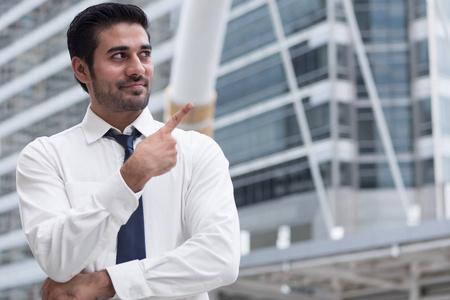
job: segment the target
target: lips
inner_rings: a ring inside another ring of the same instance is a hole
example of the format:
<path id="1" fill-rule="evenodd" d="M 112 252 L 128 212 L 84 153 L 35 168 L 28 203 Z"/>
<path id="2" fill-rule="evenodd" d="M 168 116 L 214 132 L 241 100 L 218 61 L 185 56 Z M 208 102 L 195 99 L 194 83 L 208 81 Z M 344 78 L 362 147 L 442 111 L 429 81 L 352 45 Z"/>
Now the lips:
<path id="1" fill-rule="evenodd" d="M 148 86 L 149 82 L 150 81 L 141 75 L 137 77 L 131 77 L 126 80 L 122 80 L 117 82 L 116 84 L 118 89 L 127 89 L 138 90 Z"/>
<path id="2" fill-rule="evenodd" d="M 132 82 L 134 83 L 124 84 L 126 85 L 121 85 L 121 88 L 138 88 L 147 86 L 147 84 L 143 82 Z"/>

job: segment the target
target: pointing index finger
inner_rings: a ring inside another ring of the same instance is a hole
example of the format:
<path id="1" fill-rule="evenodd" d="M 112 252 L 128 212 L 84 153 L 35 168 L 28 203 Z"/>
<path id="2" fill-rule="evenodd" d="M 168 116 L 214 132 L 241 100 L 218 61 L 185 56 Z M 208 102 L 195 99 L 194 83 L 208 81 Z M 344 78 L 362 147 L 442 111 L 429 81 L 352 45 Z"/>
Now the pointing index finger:
<path id="1" fill-rule="evenodd" d="M 166 133 L 171 133 L 180 123 L 185 116 L 194 108 L 194 104 L 192 103 L 188 103 L 172 116 L 169 120 L 160 130 L 165 132 Z"/>

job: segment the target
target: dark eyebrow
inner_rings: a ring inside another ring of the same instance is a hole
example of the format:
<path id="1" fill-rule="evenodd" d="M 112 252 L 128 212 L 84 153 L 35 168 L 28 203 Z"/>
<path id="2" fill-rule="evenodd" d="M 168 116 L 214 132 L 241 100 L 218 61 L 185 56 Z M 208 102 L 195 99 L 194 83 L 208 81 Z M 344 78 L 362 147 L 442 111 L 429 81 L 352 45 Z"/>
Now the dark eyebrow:
<path id="1" fill-rule="evenodd" d="M 113 47 L 109 49 L 106 53 L 109 53 L 119 51 L 125 51 L 129 50 L 129 47 L 125 46 L 116 46 L 118 47 Z"/>
<path id="2" fill-rule="evenodd" d="M 128 46 L 116 46 L 118 47 L 113 47 L 109 49 L 106 53 L 108 53 L 120 51 L 126 51 L 130 49 Z M 147 45 L 142 45 L 141 48 L 143 50 L 152 50 L 152 46 L 149 44 L 145 44 Z"/>
<path id="3" fill-rule="evenodd" d="M 146 44 L 146 45 L 141 46 L 141 49 L 152 50 L 152 46 L 150 44 Z"/>

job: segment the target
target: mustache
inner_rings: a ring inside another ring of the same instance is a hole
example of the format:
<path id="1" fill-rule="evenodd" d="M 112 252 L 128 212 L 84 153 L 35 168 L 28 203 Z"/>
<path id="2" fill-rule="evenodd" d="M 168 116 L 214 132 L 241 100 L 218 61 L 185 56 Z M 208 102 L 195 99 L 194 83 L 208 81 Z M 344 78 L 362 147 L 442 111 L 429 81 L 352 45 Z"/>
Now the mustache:
<path id="1" fill-rule="evenodd" d="M 140 75 L 138 76 L 131 76 L 125 80 L 118 81 L 116 84 L 117 87 L 120 88 L 124 86 L 128 85 L 132 83 L 139 82 L 139 81 L 143 82 L 145 86 L 148 86 L 150 80 L 142 76 L 144 75 Z"/>

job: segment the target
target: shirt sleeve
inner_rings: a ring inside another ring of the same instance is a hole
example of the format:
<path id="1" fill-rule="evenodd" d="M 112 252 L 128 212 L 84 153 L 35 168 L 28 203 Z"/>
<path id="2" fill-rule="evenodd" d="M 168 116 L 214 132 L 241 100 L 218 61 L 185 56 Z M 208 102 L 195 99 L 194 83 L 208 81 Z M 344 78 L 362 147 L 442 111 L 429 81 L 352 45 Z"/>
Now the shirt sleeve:
<path id="1" fill-rule="evenodd" d="M 125 223 L 138 204 L 139 194 L 135 194 L 131 191 L 123 180 L 118 170 L 103 182 L 98 184 L 92 193 L 84 196 L 83 205 L 72 208 L 67 193 L 67 187 L 58 170 L 58 165 L 46 150 L 44 138 L 40 138 L 27 146 L 22 152 L 17 164 L 17 190 L 19 198 L 22 226 L 31 249 L 37 261 L 46 274 L 55 281 L 66 282 L 94 261 L 115 238 L 121 225 Z"/>
<path id="2" fill-rule="evenodd" d="M 179 247 L 158 257 L 147 258 L 140 261 L 136 260 L 107 268 L 119 299 L 164 298 L 172 299 L 188 297 L 202 293 L 224 285 L 230 284 L 236 280 L 239 268 L 240 252 L 240 235 L 238 216 L 234 200 L 232 184 L 228 169 L 228 162 L 217 144 L 211 139 L 202 135 L 195 135 L 202 140 L 196 142 L 196 146 L 193 152 L 192 167 L 192 176 L 185 197 L 186 210 L 185 215 L 185 225 L 189 238 Z"/>

